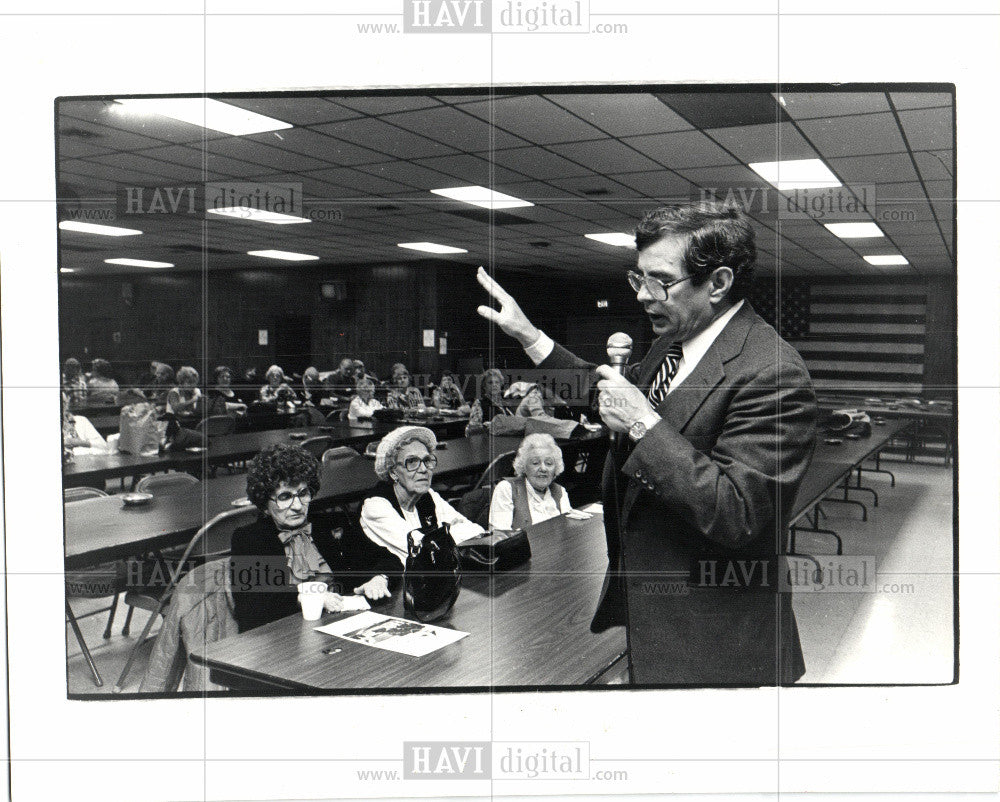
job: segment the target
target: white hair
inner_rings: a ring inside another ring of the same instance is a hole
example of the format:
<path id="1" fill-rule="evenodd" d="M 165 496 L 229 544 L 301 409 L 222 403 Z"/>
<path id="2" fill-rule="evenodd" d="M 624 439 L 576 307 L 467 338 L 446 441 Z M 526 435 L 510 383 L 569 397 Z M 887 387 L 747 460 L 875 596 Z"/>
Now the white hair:
<path id="1" fill-rule="evenodd" d="M 545 433 L 534 433 L 526 436 L 522 441 L 513 462 L 513 469 L 516 476 L 523 476 L 525 472 L 525 464 L 529 454 L 533 451 L 538 451 L 552 454 L 556 460 L 555 476 L 560 475 L 564 470 L 564 464 L 561 450 L 553 437 Z"/>

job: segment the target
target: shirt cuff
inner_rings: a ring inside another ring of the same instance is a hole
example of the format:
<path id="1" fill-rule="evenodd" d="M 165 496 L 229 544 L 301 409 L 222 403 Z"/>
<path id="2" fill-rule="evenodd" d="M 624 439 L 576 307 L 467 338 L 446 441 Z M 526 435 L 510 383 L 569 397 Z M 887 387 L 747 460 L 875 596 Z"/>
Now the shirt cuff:
<path id="1" fill-rule="evenodd" d="M 648 431 L 654 427 L 658 423 L 663 419 L 655 411 L 649 413 L 638 420 L 645 426 L 646 431 Z"/>
<path id="2" fill-rule="evenodd" d="M 530 345 L 524 348 L 526 354 L 536 366 L 544 360 L 550 355 L 554 347 L 554 341 L 543 332 L 540 331 L 538 339 Z"/>

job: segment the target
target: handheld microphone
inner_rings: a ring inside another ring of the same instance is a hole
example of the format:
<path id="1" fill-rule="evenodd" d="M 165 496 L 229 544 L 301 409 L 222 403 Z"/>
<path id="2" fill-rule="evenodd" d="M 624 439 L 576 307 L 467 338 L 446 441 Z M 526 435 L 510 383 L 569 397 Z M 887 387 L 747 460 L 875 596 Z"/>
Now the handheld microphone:
<path id="1" fill-rule="evenodd" d="M 631 355 L 633 347 L 633 340 L 628 334 L 621 332 L 615 332 L 607 339 L 606 350 L 610 365 L 620 376 Z M 610 436 L 613 443 L 617 445 L 620 438 L 619 433 L 611 432 Z"/>

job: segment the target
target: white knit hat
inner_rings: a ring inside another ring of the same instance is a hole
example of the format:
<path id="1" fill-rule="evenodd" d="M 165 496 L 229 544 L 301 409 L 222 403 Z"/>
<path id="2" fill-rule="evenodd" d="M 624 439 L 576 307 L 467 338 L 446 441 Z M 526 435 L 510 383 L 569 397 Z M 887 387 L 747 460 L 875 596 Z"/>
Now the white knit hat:
<path id="1" fill-rule="evenodd" d="M 393 430 L 382 438 L 377 448 L 374 469 L 376 474 L 380 480 L 387 481 L 399 449 L 404 442 L 413 441 L 418 441 L 424 444 L 431 454 L 437 449 L 437 441 L 433 431 L 425 427 L 415 426 L 403 426 Z"/>

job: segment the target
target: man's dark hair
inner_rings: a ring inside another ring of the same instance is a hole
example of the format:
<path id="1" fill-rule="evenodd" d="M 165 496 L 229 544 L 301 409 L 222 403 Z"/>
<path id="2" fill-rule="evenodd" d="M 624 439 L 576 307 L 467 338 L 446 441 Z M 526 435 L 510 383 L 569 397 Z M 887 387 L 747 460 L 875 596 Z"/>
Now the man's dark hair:
<path id="1" fill-rule="evenodd" d="M 252 460 L 247 477 L 247 497 L 262 512 L 266 513 L 270 497 L 282 481 L 292 486 L 301 482 L 306 483 L 313 496 L 320 490 L 319 464 L 315 457 L 300 446 L 288 444 L 277 444 L 264 449 Z"/>
<path id="2" fill-rule="evenodd" d="M 752 284 L 756 251 L 754 230 L 745 213 L 737 207 L 715 202 L 704 201 L 695 203 L 667 205 L 647 212 L 637 226 L 635 234 L 637 251 L 640 252 L 666 237 L 685 237 L 687 241 L 684 257 L 685 267 L 695 286 L 703 284 L 716 267 L 728 266 L 734 273 L 733 284 L 727 296 L 730 302 L 735 303 L 746 297 Z"/>

